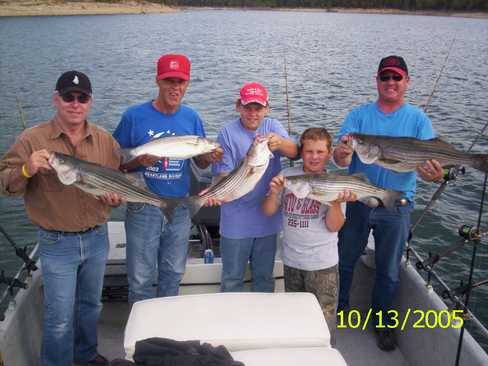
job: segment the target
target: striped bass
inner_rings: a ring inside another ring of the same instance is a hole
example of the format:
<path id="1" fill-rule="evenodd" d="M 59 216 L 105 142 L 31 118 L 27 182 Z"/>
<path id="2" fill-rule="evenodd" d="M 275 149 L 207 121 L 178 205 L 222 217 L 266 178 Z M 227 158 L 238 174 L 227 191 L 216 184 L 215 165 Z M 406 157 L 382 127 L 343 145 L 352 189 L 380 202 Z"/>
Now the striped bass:
<path id="1" fill-rule="evenodd" d="M 285 181 L 284 186 L 294 194 L 298 198 L 303 198 L 307 197 L 326 204 L 337 199 L 340 193 L 344 192 L 345 189 L 357 194 L 358 200 L 372 207 L 378 206 L 378 199 L 386 208 L 391 209 L 400 204 L 400 197 L 405 193 L 399 191 L 383 189 L 371 184 L 367 178 L 363 174 L 345 175 L 325 172 L 318 174 L 305 174 L 285 177 Z"/>
<path id="2" fill-rule="evenodd" d="M 415 171 L 418 164 L 422 164 L 427 160 L 437 160 L 444 167 L 466 165 L 474 168 L 483 172 L 488 172 L 488 154 L 472 154 L 459 151 L 450 144 L 438 138 L 427 140 L 421 140 L 409 137 L 393 137 L 368 135 L 352 133 L 352 146 L 361 161 L 366 164 L 372 164 L 374 163 L 397 172 L 408 172 Z"/>
<path id="3" fill-rule="evenodd" d="M 202 137 L 193 135 L 188 135 L 184 136 L 174 136 L 155 139 L 147 143 L 134 148 L 126 149 L 120 149 L 125 162 L 129 161 L 141 155 L 149 154 L 158 157 L 179 160 L 183 160 L 211 152 L 221 146 L 219 144 Z"/>
<path id="4" fill-rule="evenodd" d="M 223 203 L 235 200 L 243 196 L 253 190 L 256 185 L 262 177 L 268 167 L 270 159 L 273 155 L 268 146 L 268 138 L 258 136 L 254 140 L 247 153 L 245 158 L 226 176 L 221 179 L 216 183 L 211 185 L 201 196 L 193 196 L 186 199 L 192 216 L 200 209 L 209 198 L 216 199 Z"/>
<path id="5" fill-rule="evenodd" d="M 72 156 L 56 152 L 50 154 L 49 161 L 50 165 L 54 168 L 61 183 L 65 185 L 73 185 L 85 192 L 98 196 L 108 193 L 117 193 L 127 202 L 134 202 L 150 204 L 159 207 L 165 216 L 170 220 L 173 209 L 183 200 L 175 199 L 163 199 L 146 189 L 135 185 L 128 177 L 130 176 L 116 170 L 102 166 L 98 164 L 78 159 Z"/>

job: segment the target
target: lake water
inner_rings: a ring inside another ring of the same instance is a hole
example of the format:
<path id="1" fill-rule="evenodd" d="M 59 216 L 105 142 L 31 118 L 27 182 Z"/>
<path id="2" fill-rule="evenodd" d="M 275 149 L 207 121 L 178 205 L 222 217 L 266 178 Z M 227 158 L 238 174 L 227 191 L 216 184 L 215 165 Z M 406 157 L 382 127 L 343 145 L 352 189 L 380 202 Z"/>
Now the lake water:
<path id="1" fill-rule="evenodd" d="M 56 79 L 64 70 L 75 69 L 86 72 L 93 82 L 94 102 L 91 118 L 112 132 L 127 106 L 153 98 L 157 92 L 154 80 L 155 62 L 162 53 L 186 53 L 192 61 L 192 79 L 184 101 L 197 110 L 205 121 L 208 136 L 214 137 L 224 122 L 235 116 L 234 104 L 241 86 L 248 81 L 260 81 L 269 88 L 273 116 L 286 123 L 284 63 L 286 57 L 292 132 L 300 133 L 309 126 L 323 126 L 336 134 L 346 114 L 353 106 L 376 99 L 375 74 L 380 58 L 390 54 L 402 55 L 407 61 L 412 79 L 407 98 L 420 106 L 426 102 L 448 54 L 449 58 L 442 73 L 428 112 L 438 133 L 460 148 L 467 149 L 488 120 L 488 20 L 423 16 L 227 10 L 203 10 L 167 14 L 10 18 L 0 18 L 0 154 L 4 153 L 22 130 L 16 99 L 21 101 L 28 127 L 53 116 L 51 97 Z M 461 224 L 476 225 L 484 175 L 471 169 L 446 189 L 440 201 L 420 225 L 412 245 L 422 253 L 437 252 L 443 247 L 458 241 L 457 230 Z M 0 198 L 0 223 L 20 246 L 34 242 L 36 230 L 26 218 L 21 199 Z M 472 244 L 467 244 L 465 248 L 441 260 L 436 267 L 445 277 L 450 286 L 458 286 L 461 280 L 467 282 Z M 473 310 L 488 327 L 488 285 L 474 290 L 471 300 Z M 13 276 L 20 263 L 4 238 L 0 236 L 0 269 Z M 475 281 L 488 278 L 488 247 L 485 239 L 477 250 Z M 437 186 L 419 182 L 415 218 L 429 200 Z M 473 150 L 487 152 L 487 138 L 483 136 Z M 113 217 L 121 219 L 124 213 L 118 208 Z M 488 231 L 486 214 L 481 225 Z"/>

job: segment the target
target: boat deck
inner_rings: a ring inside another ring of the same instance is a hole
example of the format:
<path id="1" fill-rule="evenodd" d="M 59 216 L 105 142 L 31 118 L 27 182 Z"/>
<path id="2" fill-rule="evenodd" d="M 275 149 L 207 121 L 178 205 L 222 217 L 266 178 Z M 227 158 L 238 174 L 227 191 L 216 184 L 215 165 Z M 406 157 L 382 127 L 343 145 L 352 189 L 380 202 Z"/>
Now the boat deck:
<path id="1" fill-rule="evenodd" d="M 394 352 L 383 352 L 377 348 L 374 334 L 368 329 L 364 331 L 357 329 L 338 329 L 337 338 L 337 348 L 341 353 L 349 366 L 381 366 L 386 365 L 409 366 L 398 347 Z M 109 359 L 124 358 L 123 342 L 125 325 L 130 311 L 129 305 L 125 302 L 105 302 L 99 325 L 99 351 Z"/>

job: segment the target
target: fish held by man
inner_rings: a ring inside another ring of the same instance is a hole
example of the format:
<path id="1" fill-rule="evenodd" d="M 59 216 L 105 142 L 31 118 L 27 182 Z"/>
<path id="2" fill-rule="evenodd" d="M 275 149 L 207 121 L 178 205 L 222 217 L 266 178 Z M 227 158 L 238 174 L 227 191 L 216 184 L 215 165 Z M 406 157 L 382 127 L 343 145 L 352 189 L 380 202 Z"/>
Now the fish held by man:
<path id="1" fill-rule="evenodd" d="M 217 143 L 209 140 L 203 137 L 194 135 L 187 135 L 185 136 L 174 136 L 155 139 L 147 143 L 134 148 L 125 149 L 121 149 L 121 154 L 125 162 L 129 161 L 141 155 L 145 155 L 146 154 L 158 157 L 179 160 L 185 160 L 200 155 L 212 152 L 221 146 Z"/>
<path id="2" fill-rule="evenodd" d="M 216 183 L 212 185 L 199 196 L 193 196 L 188 198 L 186 202 L 190 210 L 191 216 L 195 215 L 208 199 L 216 199 L 223 203 L 229 202 L 237 199 L 252 191 L 262 177 L 268 167 L 270 159 L 273 155 L 268 146 L 268 138 L 261 136 L 257 136 L 250 147 L 246 156 L 239 165 L 234 168 L 227 176 L 225 176 Z"/>
<path id="3" fill-rule="evenodd" d="M 303 198 L 307 197 L 318 201 L 325 204 L 338 199 L 340 193 L 346 190 L 355 193 L 360 201 L 371 207 L 376 207 L 381 203 L 386 209 L 392 209 L 397 206 L 405 204 L 401 198 L 405 192 L 380 188 L 370 183 L 368 179 L 363 174 L 345 175 L 334 173 L 325 173 L 318 174 L 307 174 L 285 177 L 285 181 L 284 186 L 294 194 L 298 198 Z"/>
<path id="4" fill-rule="evenodd" d="M 135 202 L 151 204 L 160 208 L 163 214 L 170 220 L 174 209 L 182 200 L 178 199 L 162 198 L 144 188 L 135 185 L 128 175 L 116 170 L 102 166 L 98 164 L 78 159 L 72 156 L 57 152 L 50 153 L 49 162 L 56 172 L 59 181 L 65 185 L 74 185 L 83 191 L 96 196 L 100 196 L 109 193 L 117 193 L 125 202 Z"/>
<path id="5" fill-rule="evenodd" d="M 417 165 L 421 164 L 428 160 L 436 160 L 444 167 L 459 166 L 463 165 L 472 167 L 483 172 L 488 172 L 488 154 L 474 154 L 468 153 L 458 150 L 448 143 L 439 138 L 427 140 L 421 140 L 409 137 L 393 137 L 359 134 L 353 132 L 351 145 L 361 161 L 366 164 L 377 164 L 391 170 L 398 172 L 410 172 L 416 170 Z"/>

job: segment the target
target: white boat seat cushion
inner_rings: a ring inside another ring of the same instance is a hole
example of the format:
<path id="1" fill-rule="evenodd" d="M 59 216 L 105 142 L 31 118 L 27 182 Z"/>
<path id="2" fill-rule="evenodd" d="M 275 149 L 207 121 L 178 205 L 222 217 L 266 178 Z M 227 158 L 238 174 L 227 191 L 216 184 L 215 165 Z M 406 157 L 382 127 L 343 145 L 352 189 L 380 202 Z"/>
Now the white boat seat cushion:
<path id="1" fill-rule="evenodd" d="M 309 347 L 305 348 L 279 348 L 261 349 L 240 351 L 230 352 L 234 360 L 243 362 L 247 366 L 295 366 L 299 365 L 310 366 L 347 366 L 346 362 L 340 353 L 336 349 L 325 347 Z"/>
<path id="2" fill-rule="evenodd" d="M 151 299 L 138 302 L 133 305 L 125 330 L 124 345 L 127 358 L 132 358 L 137 341 L 152 337 L 160 337 L 178 340 L 199 340 L 216 346 L 223 345 L 230 351 L 267 348 L 306 347 L 330 347 L 330 334 L 321 309 L 314 295 L 307 293 L 218 293 L 214 294 L 191 295 Z"/>

